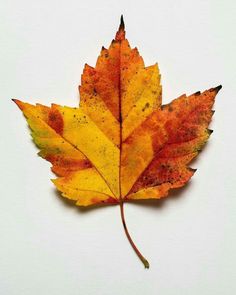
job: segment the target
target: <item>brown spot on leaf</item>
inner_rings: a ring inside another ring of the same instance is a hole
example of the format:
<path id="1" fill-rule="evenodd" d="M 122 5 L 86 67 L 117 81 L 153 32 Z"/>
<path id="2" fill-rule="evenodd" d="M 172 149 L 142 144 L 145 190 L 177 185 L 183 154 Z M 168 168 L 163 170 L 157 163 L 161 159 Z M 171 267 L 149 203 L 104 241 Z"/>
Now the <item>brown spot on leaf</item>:
<path id="1" fill-rule="evenodd" d="M 62 115 L 60 113 L 57 109 L 53 108 L 51 108 L 49 113 L 48 116 L 48 120 L 47 122 L 49 126 L 55 130 L 58 134 L 62 135 L 63 131 L 63 125 L 64 127 L 63 119 Z"/>

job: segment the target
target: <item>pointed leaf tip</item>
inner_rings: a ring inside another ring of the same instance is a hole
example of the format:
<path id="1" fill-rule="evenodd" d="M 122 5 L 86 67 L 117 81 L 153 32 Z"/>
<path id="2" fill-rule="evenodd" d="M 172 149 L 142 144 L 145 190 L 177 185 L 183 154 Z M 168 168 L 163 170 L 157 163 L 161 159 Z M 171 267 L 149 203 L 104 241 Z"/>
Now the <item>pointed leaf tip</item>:
<path id="1" fill-rule="evenodd" d="M 18 105 L 19 105 L 20 101 L 17 99 L 14 98 L 10 100 L 12 100 L 12 101 Z"/>
<path id="2" fill-rule="evenodd" d="M 220 90 L 222 87 L 222 85 L 220 85 L 216 87 L 210 89 L 210 91 L 215 91 L 216 93 L 217 94 Z"/>
<path id="3" fill-rule="evenodd" d="M 125 26 L 123 16 L 122 14 L 121 16 L 119 28 L 116 34 L 115 41 L 121 41 L 125 39 Z"/>
<path id="4" fill-rule="evenodd" d="M 12 99 L 13 103 L 14 102 L 22 111 L 24 107 L 24 102 L 23 104 L 20 100 L 16 99 Z"/>
<path id="5" fill-rule="evenodd" d="M 119 31 L 126 29 L 125 28 L 124 20 L 123 15 L 121 15 L 120 22 Z"/>
<path id="6" fill-rule="evenodd" d="M 208 134 L 210 135 L 214 132 L 213 131 L 212 129 L 207 129 Z"/>
<path id="7" fill-rule="evenodd" d="M 220 85 L 216 87 L 215 88 L 216 93 L 218 93 L 222 87 L 222 85 Z"/>

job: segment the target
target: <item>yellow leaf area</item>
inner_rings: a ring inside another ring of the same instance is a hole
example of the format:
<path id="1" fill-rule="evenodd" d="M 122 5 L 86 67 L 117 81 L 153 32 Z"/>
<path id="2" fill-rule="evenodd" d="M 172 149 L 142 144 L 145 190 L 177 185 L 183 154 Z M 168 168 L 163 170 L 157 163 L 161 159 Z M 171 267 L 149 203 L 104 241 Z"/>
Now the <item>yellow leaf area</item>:
<path id="1" fill-rule="evenodd" d="M 211 130 L 207 129 L 213 114 L 212 108 L 215 97 L 221 86 L 209 89 L 201 93 L 197 92 L 189 96 L 183 95 L 166 105 L 162 105 L 162 89 L 160 83 L 160 74 L 157 64 L 146 67 L 136 47 L 132 50 L 125 36 L 123 19 L 114 39 L 108 49 L 103 47 L 94 68 L 86 64 L 82 76 L 80 90 L 80 108 L 72 108 L 53 104 L 49 107 L 38 104 L 34 105 L 14 100 L 24 114 L 32 131 L 32 138 L 40 150 L 39 155 L 52 163 L 52 171 L 59 177 L 52 181 L 63 196 L 74 201 L 80 206 L 85 206 L 103 203 L 114 204 L 130 200 L 145 199 L 157 199 L 167 196 L 169 189 L 183 187 L 194 173 L 194 169 L 189 168 L 190 161 L 196 157 L 211 134 Z"/>

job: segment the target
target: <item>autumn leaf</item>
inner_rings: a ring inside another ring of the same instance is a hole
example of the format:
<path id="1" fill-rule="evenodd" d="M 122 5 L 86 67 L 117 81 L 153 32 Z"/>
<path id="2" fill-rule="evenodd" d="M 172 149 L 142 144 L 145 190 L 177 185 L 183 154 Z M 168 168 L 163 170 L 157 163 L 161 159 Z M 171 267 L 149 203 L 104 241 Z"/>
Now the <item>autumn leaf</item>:
<path id="1" fill-rule="evenodd" d="M 103 46 L 95 67 L 85 65 L 79 89 L 80 95 L 80 108 L 73 108 L 53 104 L 49 107 L 39 104 L 33 105 L 14 99 L 14 101 L 22 111 L 26 118 L 31 129 L 31 134 L 35 143 L 40 150 L 39 155 L 52 163 L 52 170 L 58 177 L 52 181 L 64 197 L 74 201 L 79 206 L 86 206 L 100 204 L 120 204 L 121 217 L 128 240 L 145 267 L 149 268 L 149 263 L 139 251 L 130 236 L 125 222 L 123 206 L 124 202 L 145 199 L 158 199 L 167 196 L 170 189 L 178 188 L 184 186 L 194 174 L 195 170 L 189 167 L 189 163 L 196 157 L 208 139 L 212 131 L 208 129 L 213 113 L 212 108 L 215 97 L 221 86 L 209 89 L 201 93 L 197 92 L 189 96 L 183 95 L 166 105 L 162 105 L 162 88 L 160 84 L 160 74 L 157 64 L 145 67 L 144 62 L 137 49 L 131 49 L 128 41 L 125 37 L 123 17 L 121 17 L 121 23 L 115 38 L 107 50 Z"/>

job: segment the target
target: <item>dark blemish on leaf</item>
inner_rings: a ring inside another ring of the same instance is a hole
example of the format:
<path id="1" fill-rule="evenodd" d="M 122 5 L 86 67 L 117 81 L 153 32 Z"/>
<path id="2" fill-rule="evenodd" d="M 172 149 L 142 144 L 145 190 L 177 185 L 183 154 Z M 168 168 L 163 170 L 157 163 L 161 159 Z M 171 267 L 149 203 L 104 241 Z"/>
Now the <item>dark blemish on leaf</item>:
<path id="1" fill-rule="evenodd" d="M 61 134 L 63 133 L 63 129 L 64 125 L 63 119 L 60 112 L 56 109 L 51 109 L 48 115 L 48 117 L 47 122 L 50 127 L 54 129 L 57 133 Z"/>
<path id="2" fill-rule="evenodd" d="M 149 109 L 150 104 L 148 103 L 147 102 L 142 110 L 144 112 L 148 107 Z"/>
<path id="3" fill-rule="evenodd" d="M 168 110 L 170 112 L 171 112 L 175 109 L 170 105 L 169 105 Z"/>

